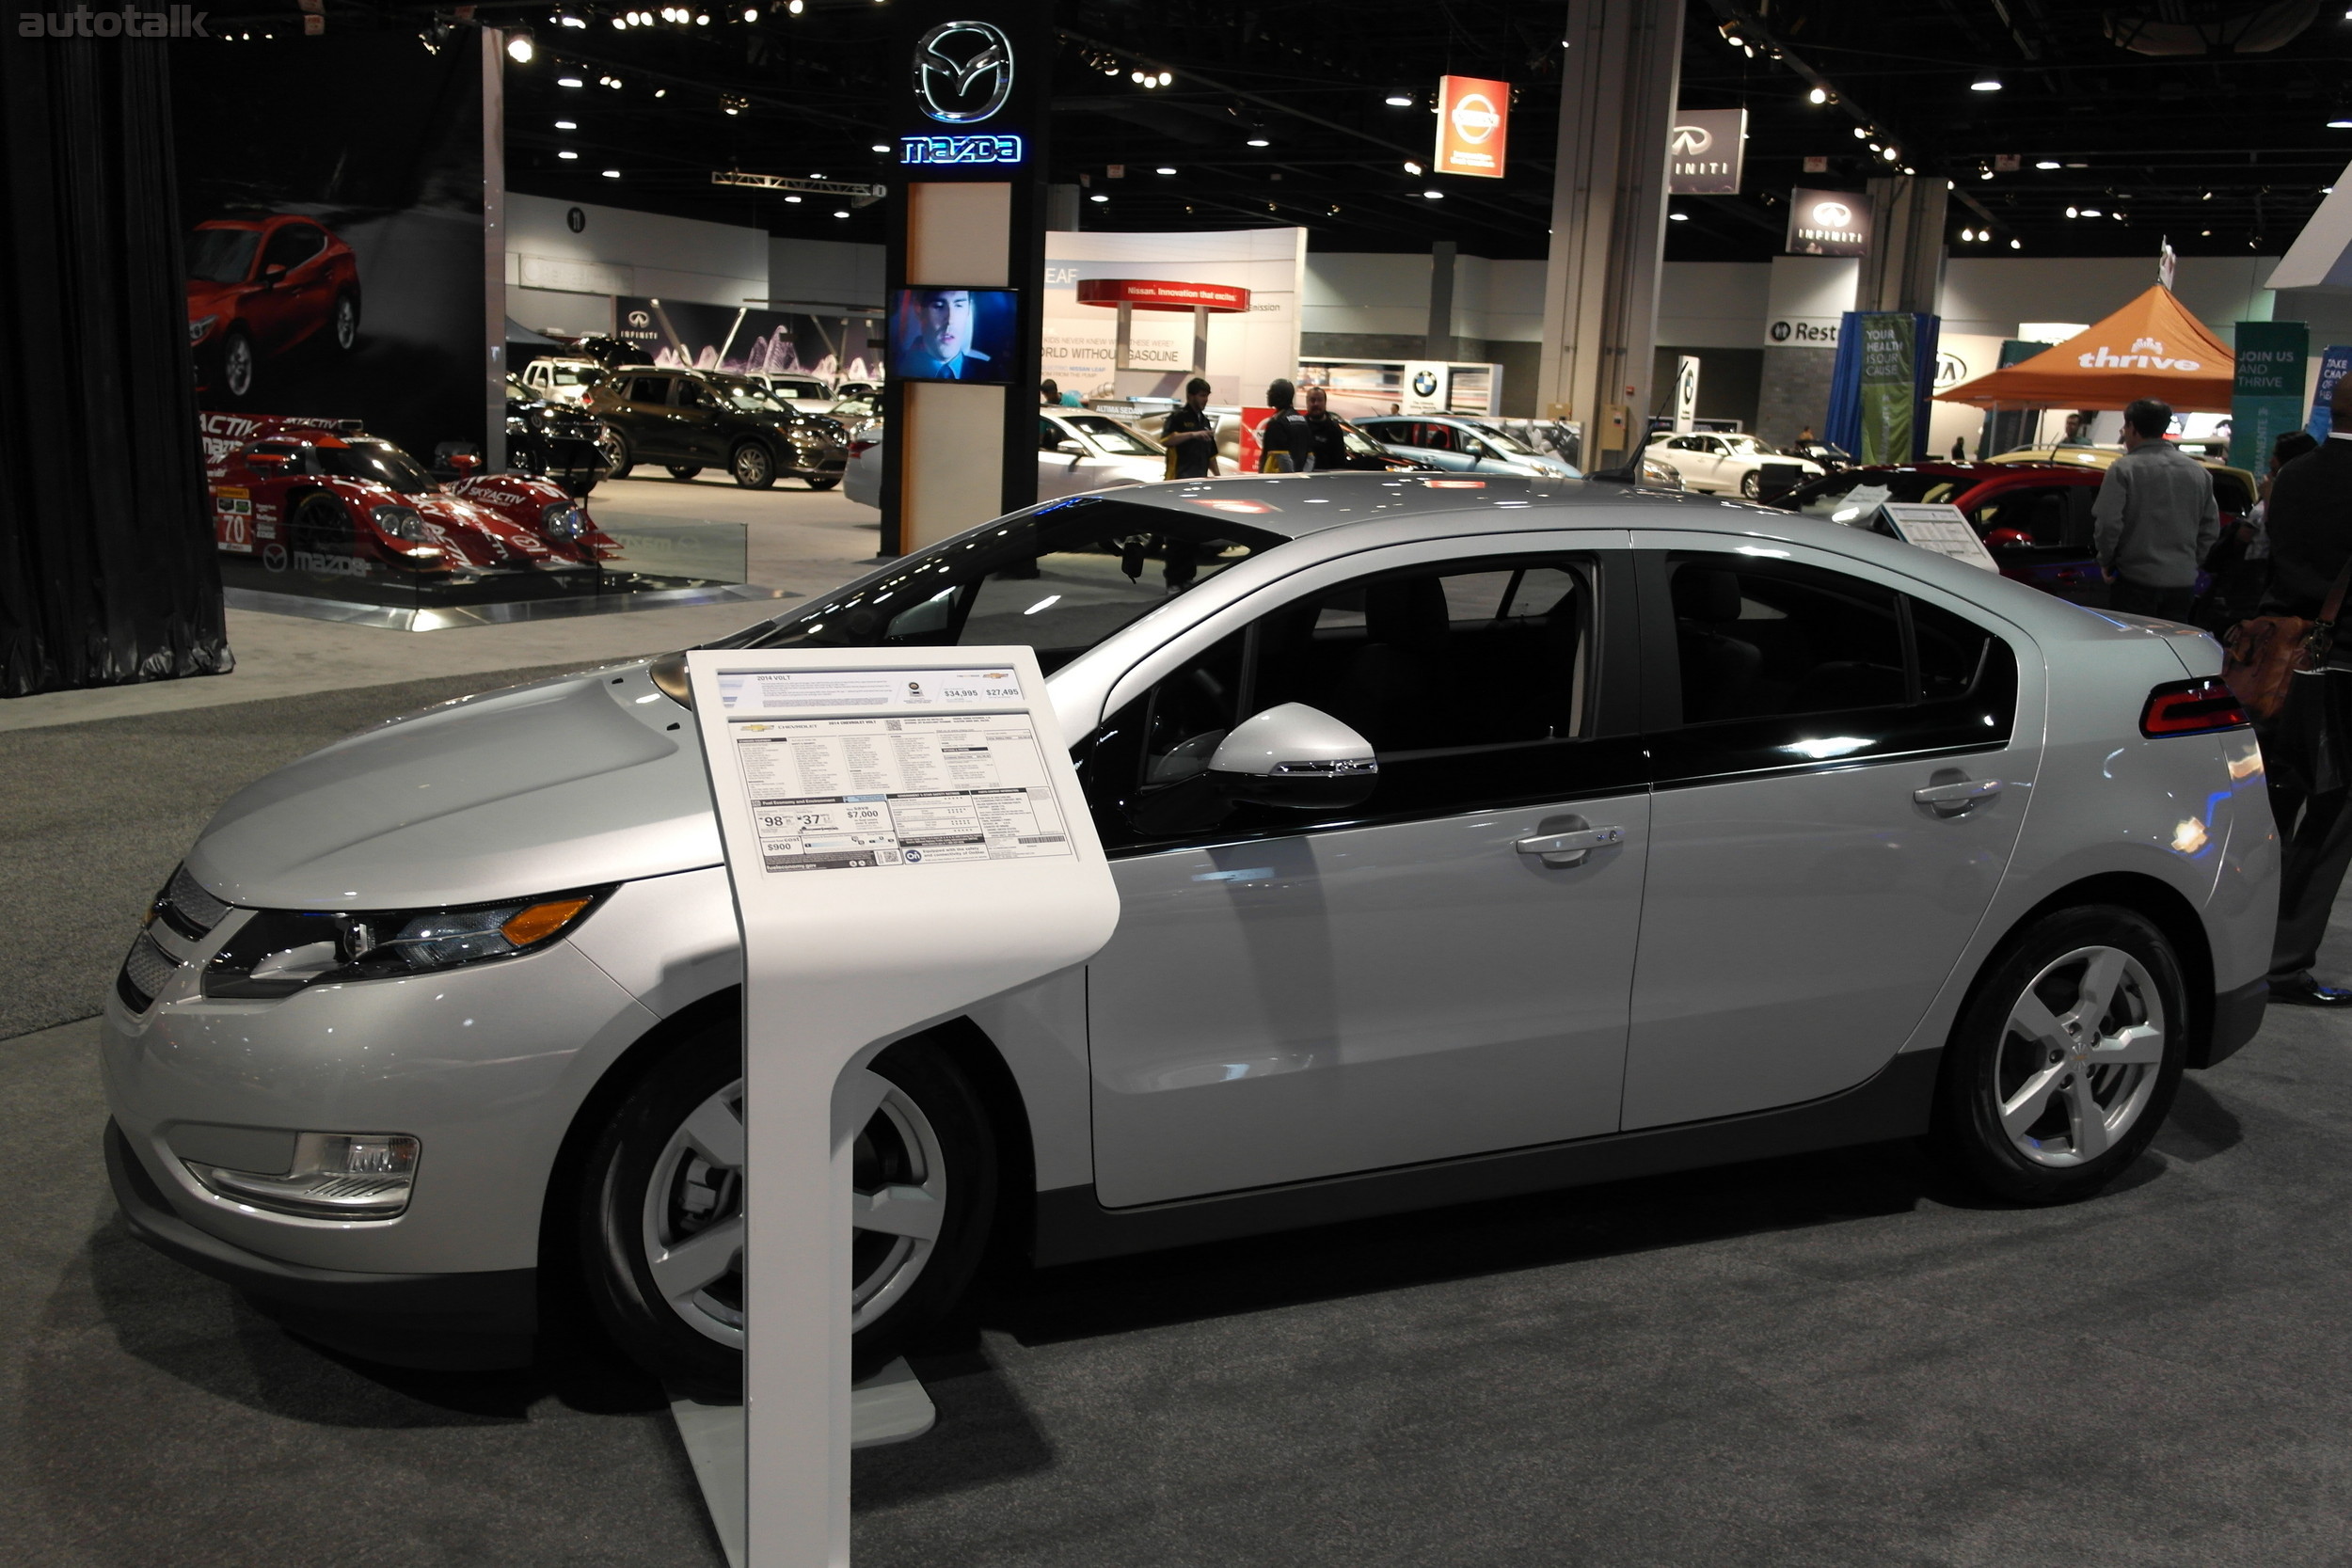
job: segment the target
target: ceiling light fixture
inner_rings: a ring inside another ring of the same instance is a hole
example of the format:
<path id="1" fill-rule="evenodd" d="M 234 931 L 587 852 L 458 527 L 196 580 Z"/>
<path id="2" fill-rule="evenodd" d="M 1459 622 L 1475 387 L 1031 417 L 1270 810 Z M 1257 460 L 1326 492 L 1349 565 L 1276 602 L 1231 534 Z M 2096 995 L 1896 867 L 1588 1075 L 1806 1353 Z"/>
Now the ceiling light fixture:
<path id="1" fill-rule="evenodd" d="M 2052 160 L 2038 160 L 2034 166 L 2039 170 L 2055 170 L 2061 166 L 2058 161 Z"/>
<path id="2" fill-rule="evenodd" d="M 2022 241 L 2013 237 L 2010 242 L 2010 247 L 2013 250 L 2022 250 Z"/>
<path id="3" fill-rule="evenodd" d="M 838 209 L 834 212 L 833 215 L 837 219 L 845 219 L 850 216 L 849 210 L 843 209 Z"/>
<path id="4" fill-rule="evenodd" d="M 570 120 L 559 120 L 554 122 L 554 128 L 560 131 L 569 131 L 578 129 L 577 123 Z"/>
<path id="5" fill-rule="evenodd" d="M 1971 82 L 1971 90 L 1979 92 L 1995 92 L 2003 90 L 2003 84 L 1995 75 L 1986 74 Z"/>
<path id="6" fill-rule="evenodd" d="M 1384 101 L 1389 106 L 1408 107 L 1414 103 L 1414 97 L 1409 93 L 1400 91 L 1389 94 Z"/>
<path id="7" fill-rule="evenodd" d="M 1432 189 L 1422 192 L 1422 197 L 1427 199 L 1444 199 L 1444 192 Z"/>
<path id="8" fill-rule="evenodd" d="M 1246 143 L 1248 147 L 1263 149 L 1270 146 L 1269 140 L 1263 138 L 1251 138 Z"/>
<path id="9" fill-rule="evenodd" d="M 1688 214 L 1680 212 L 1669 212 L 1668 216 L 1671 221 L 1688 221 Z"/>
<path id="10" fill-rule="evenodd" d="M 505 47 L 507 55 L 517 63 L 528 64 L 534 58 L 535 49 L 532 34 L 526 29 L 518 29 L 509 33 Z"/>
<path id="11" fill-rule="evenodd" d="M 577 160 L 580 154 L 574 150 L 564 150 L 557 153 L 558 159 L 569 161 Z"/>
<path id="12" fill-rule="evenodd" d="M 1825 88 L 1817 86 L 1811 88 L 1807 96 L 1810 103 L 1817 105 L 1826 104 L 1829 96 Z"/>
<path id="13" fill-rule="evenodd" d="M 887 144 L 872 144 L 870 150 L 877 153 L 888 153 L 891 150 Z"/>
<path id="14" fill-rule="evenodd" d="M 1416 162 L 1406 160 L 1402 166 L 1405 171 L 1410 175 L 1419 176 L 1423 172 L 1422 166 Z"/>
<path id="15" fill-rule="evenodd" d="M 1176 174 L 1178 170 L 1171 166 L 1158 166 L 1154 172 L 1164 176 Z"/>
<path id="16" fill-rule="evenodd" d="M 746 8 L 742 13 L 742 20 L 746 23 L 754 23 L 757 21 L 758 13 L 755 8 Z"/>
<path id="17" fill-rule="evenodd" d="M 557 85 L 562 87 L 576 88 L 583 86 L 582 80 L 578 77 L 564 77 L 559 79 Z"/>
<path id="18" fill-rule="evenodd" d="M 606 169 L 601 171 L 604 178 L 616 180 L 622 178 L 622 171 L 615 169 Z"/>
<path id="19" fill-rule="evenodd" d="M 1097 193 L 1089 196 L 1089 200 L 1096 203 L 1105 203 L 1110 199 L 1106 194 Z"/>
<path id="20" fill-rule="evenodd" d="M 2340 130 L 2352 129 L 2352 118 L 2340 118 L 2327 121 L 2327 128 Z"/>
<path id="21" fill-rule="evenodd" d="M 566 27 L 579 28 L 585 28 L 587 24 L 586 21 L 581 18 L 566 14 L 558 18 L 560 24 Z"/>

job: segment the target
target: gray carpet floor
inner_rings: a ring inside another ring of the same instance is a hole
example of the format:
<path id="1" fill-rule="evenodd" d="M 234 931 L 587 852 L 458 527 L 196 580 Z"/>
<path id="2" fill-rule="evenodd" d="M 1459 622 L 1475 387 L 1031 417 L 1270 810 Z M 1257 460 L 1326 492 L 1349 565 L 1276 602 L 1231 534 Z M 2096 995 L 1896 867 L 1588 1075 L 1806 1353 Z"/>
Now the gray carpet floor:
<path id="1" fill-rule="evenodd" d="M 2282 1009 L 2239 1058 L 2189 1080 L 2155 1149 L 2100 1199 L 2056 1211 L 2010 1211 L 1947 1185 L 1906 1145 L 1788 1160 L 996 1280 L 963 1332 L 918 1361 L 942 1413 L 931 1436 L 858 1457 L 854 1544 L 861 1566 L 1014 1565 L 1838 1564 L 2040 1565 L 2352 1562 L 2352 1021 Z M 527 1372 L 449 1377 L 393 1372 L 322 1354 L 125 1236 L 104 1190 L 91 1022 L 0 1043 L 0 1562 L 97 1568 L 156 1564 L 714 1564 L 720 1560 L 658 1395 L 589 1338 L 563 1340 Z M 137 734 L 59 748 L 92 854 L 109 856 L 105 796 L 142 751 Z M 190 754 L 252 762 L 304 721 L 255 710 L 212 712 Z M 153 803 L 120 815 L 162 858 L 133 885 L 142 899 L 179 851 Z M 2329 974 L 2352 974 L 2348 904 L 2328 946 Z M 101 983 L 126 927 L 106 930 Z"/>

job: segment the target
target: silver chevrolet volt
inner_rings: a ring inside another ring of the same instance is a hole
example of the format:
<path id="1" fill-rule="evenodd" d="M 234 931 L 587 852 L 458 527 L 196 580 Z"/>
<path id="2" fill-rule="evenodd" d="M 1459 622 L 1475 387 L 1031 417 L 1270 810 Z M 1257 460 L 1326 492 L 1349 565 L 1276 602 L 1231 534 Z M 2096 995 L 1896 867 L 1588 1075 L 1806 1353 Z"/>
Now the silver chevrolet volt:
<path id="1" fill-rule="evenodd" d="M 1720 499 L 1548 479 L 1337 472 L 1161 484 L 1053 500 L 897 561 L 726 644 L 804 649 L 1022 643 L 1038 649 L 1123 902 L 1117 935 L 1093 960 L 892 1045 L 875 1068 L 892 1088 L 856 1146 L 855 1318 L 861 1364 L 875 1365 L 950 1309 L 993 1245 L 1046 1265 L 1774 1154 L 1924 1134 L 1984 1189 L 2018 1204 L 2086 1197 L 2141 1155 L 2185 1070 L 2226 1057 L 2260 1024 L 2279 861 L 2259 752 L 2208 638 L 2182 626 L 2090 611 L 1896 540 Z M 428 709 L 333 745 L 244 789 L 214 818 L 158 896 L 104 1004 L 111 1177 L 134 1229 L 318 1340 L 387 1362 L 480 1367 L 525 1358 L 544 1307 L 582 1297 L 632 1356 L 678 1382 L 732 1381 L 742 1343 L 740 976 L 737 929 L 680 656 L 554 679 Z"/>

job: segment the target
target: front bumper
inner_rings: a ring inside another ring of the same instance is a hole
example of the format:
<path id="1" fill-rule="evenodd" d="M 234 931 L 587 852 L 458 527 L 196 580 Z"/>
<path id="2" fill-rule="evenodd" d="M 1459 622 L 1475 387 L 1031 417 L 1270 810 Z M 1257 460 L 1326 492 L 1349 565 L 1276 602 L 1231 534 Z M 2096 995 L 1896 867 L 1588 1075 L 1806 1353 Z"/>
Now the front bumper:
<path id="1" fill-rule="evenodd" d="M 103 1139 L 111 1185 L 131 1231 L 165 1255 L 243 1291 L 260 1309 L 306 1337 L 355 1356 L 392 1365 L 448 1370 L 472 1370 L 521 1366 L 531 1361 L 536 1323 L 536 1269 L 529 1268 L 450 1275 L 373 1274 L 309 1267 L 264 1257 L 199 1229 L 175 1213 L 119 1125 L 109 1120 Z"/>

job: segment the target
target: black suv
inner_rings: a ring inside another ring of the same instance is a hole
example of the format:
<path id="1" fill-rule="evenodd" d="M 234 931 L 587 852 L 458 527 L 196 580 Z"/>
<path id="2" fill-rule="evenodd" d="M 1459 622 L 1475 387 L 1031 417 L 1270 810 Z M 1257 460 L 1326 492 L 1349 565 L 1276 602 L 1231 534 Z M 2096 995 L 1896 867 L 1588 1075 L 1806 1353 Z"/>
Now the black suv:
<path id="1" fill-rule="evenodd" d="M 723 467 L 740 486 L 764 490 L 781 476 L 797 477 L 814 490 L 831 489 L 841 482 L 847 463 L 847 431 L 835 420 L 799 412 L 747 378 L 689 371 L 631 368 L 614 372 L 590 390 L 584 403 L 606 427 L 600 444 L 612 479 L 625 478 L 638 463 L 660 464 L 675 479 L 690 480 L 708 467 Z"/>

